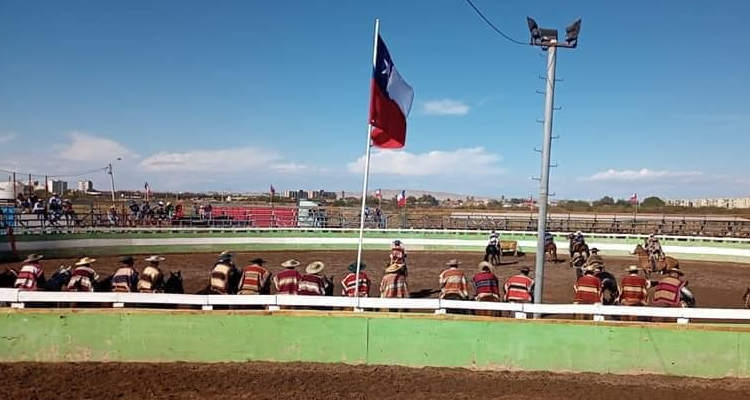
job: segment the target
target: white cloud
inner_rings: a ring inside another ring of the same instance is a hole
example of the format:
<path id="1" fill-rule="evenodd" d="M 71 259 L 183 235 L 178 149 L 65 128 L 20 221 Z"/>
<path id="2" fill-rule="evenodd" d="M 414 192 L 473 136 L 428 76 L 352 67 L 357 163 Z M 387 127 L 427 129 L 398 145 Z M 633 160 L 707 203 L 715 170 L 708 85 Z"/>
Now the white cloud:
<path id="1" fill-rule="evenodd" d="M 0 134 L 0 144 L 3 144 L 14 140 L 17 136 L 17 134 L 13 132 L 9 132 L 11 133 L 4 134 Z"/>
<path id="2" fill-rule="evenodd" d="M 667 180 L 672 181 L 690 181 L 705 177 L 704 173 L 697 171 L 682 171 L 652 170 L 645 168 L 638 170 L 623 170 L 609 169 L 606 171 L 596 173 L 588 177 L 583 178 L 583 180 L 602 182 L 647 182 Z"/>
<path id="3" fill-rule="evenodd" d="M 461 101 L 446 99 L 436 100 L 428 101 L 423 104 L 423 113 L 430 115 L 466 115 L 470 109 L 469 105 Z"/>
<path id="4" fill-rule="evenodd" d="M 274 171 L 285 174 L 299 174 L 309 172 L 319 172 L 322 170 L 320 168 L 303 164 L 292 163 L 285 163 L 272 165 L 271 167 Z"/>
<path id="5" fill-rule="evenodd" d="M 482 147 L 459 149 L 452 151 L 433 151 L 416 154 L 405 151 L 395 150 L 376 151 L 371 155 L 370 166 L 370 172 L 375 174 L 404 175 L 408 176 L 451 175 L 464 175 L 471 176 L 492 174 L 506 172 L 498 164 L 502 157 L 496 154 L 489 153 Z M 364 170 L 364 156 L 355 161 L 347 165 L 349 173 L 362 174 Z"/>
<path id="6" fill-rule="evenodd" d="M 73 132 L 69 134 L 71 141 L 69 144 L 60 146 L 59 156 L 63 159 L 68 161 L 91 162 L 104 162 L 111 161 L 119 157 L 128 158 L 135 158 L 139 156 L 130 149 L 119 143 L 108 138 L 96 136 L 80 132 Z"/>
<path id="7" fill-rule="evenodd" d="M 252 147 L 242 147 L 234 149 L 208 150 L 194 150 L 182 152 L 159 152 L 148 157 L 141 162 L 141 166 L 148 171 L 188 171 L 197 172 L 245 171 L 253 169 L 266 169 L 269 162 L 280 160 L 280 156 L 276 153 L 267 149 Z"/>

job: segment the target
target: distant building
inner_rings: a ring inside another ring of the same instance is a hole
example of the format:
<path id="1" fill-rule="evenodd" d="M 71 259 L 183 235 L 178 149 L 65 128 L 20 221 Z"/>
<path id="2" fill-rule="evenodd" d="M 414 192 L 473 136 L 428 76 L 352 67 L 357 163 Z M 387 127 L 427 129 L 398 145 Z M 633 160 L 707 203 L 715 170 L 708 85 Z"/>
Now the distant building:
<path id="1" fill-rule="evenodd" d="M 57 193 L 62 195 L 68 191 L 68 182 L 59 180 L 47 180 L 46 188 L 49 192 L 53 193 Z"/>
<path id="2" fill-rule="evenodd" d="M 691 207 L 714 207 L 730 209 L 739 209 L 750 208 L 750 197 L 744 197 L 742 198 L 706 198 L 684 199 L 669 199 L 665 200 L 665 204 L 672 206 Z"/>
<path id="3" fill-rule="evenodd" d="M 93 182 L 89 180 L 81 180 L 83 181 L 78 181 L 78 191 L 85 192 L 89 192 L 94 190 L 93 187 Z"/>
<path id="4" fill-rule="evenodd" d="M 337 200 L 337 193 L 328 191 L 320 190 L 299 190 L 295 191 L 284 191 L 284 197 L 289 199 L 298 200 L 306 200 L 310 199 L 325 200 Z"/>

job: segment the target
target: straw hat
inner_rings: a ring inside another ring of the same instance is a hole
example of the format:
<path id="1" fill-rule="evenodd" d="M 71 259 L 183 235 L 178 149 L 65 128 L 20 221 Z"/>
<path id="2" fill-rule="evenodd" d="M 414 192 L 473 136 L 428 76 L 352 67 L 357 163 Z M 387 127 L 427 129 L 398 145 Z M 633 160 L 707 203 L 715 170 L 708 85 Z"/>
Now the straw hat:
<path id="1" fill-rule="evenodd" d="M 280 265 L 284 268 L 295 268 L 301 265 L 302 264 L 298 261 L 294 259 L 290 259 L 284 262 Z"/>
<path id="2" fill-rule="evenodd" d="M 639 267 L 635 265 L 630 265 L 626 270 L 626 271 L 631 273 L 635 273 L 639 272 Z"/>
<path id="3" fill-rule="evenodd" d="M 388 265 L 385 270 L 386 273 L 393 273 L 397 272 L 403 268 L 404 266 L 404 264 L 393 263 L 393 264 Z"/>
<path id="4" fill-rule="evenodd" d="M 165 260 L 165 258 L 158 255 L 153 255 L 145 259 L 145 261 L 150 262 L 157 262 L 157 263 Z"/>
<path id="5" fill-rule="evenodd" d="M 357 266 L 357 262 L 355 261 L 356 262 L 352 262 L 347 268 L 350 272 L 355 273 L 356 273 Z M 366 265 L 364 262 L 360 262 L 359 266 L 361 271 L 365 269 L 366 269 Z"/>
<path id="6" fill-rule="evenodd" d="M 74 264 L 76 266 L 82 266 L 89 265 L 97 261 L 96 259 L 90 258 L 88 257 L 84 257 Z"/>
<path id="7" fill-rule="evenodd" d="M 479 265 L 477 267 L 480 272 L 486 267 L 491 271 L 493 269 L 493 265 L 491 263 L 484 261 L 481 262 L 477 264 Z"/>
<path id="8" fill-rule="evenodd" d="M 447 266 L 452 266 L 450 267 L 456 266 L 456 267 L 462 263 L 456 259 L 451 259 L 444 264 Z"/>
<path id="9" fill-rule="evenodd" d="M 590 264 L 590 265 L 585 266 L 583 269 L 583 271 L 589 272 L 593 272 L 595 270 L 595 266 Z"/>
<path id="10" fill-rule="evenodd" d="M 325 268 L 325 264 L 323 262 L 319 261 L 314 261 L 307 265 L 307 266 L 305 270 L 307 274 L 315 274 L 320 272 Z"/>
<path id="11" fill-rule="evenodd" d="M 44 256 L 43 255 L 35 254 L 30 254 L 21 262 L 28 263 L 38 261 L 44 258 Z"/>

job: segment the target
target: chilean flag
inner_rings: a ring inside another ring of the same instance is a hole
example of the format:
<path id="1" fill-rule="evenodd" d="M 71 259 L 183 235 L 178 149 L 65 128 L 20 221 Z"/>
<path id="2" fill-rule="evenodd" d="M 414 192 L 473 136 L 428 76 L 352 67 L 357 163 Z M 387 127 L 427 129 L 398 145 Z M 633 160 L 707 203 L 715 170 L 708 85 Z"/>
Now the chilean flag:
<path id="1" fill-rule="evenodd" d="M 638 204 L 638 200 L 637 193 L 634 193 L 629 199 L 629 203 L 633 205 L 634 205 Z"/>
<path id="2" fill-rule="evenodd" d="M 397 207 L 405 207 L 406 205 L 406 197 L 405 192 L 403 189 L 397 196 Z"/>
<path id="3" fill-rule="evenodd" d="M 381 189 L 377 189 L 375 192 L 375 197 L 378 199 L 382 199 L 382 194 Z"/>
<path id="4" fill-rule="evenodd" d="M 371 135 L 372 143 L 375 147 L 393 149 L 404 147 L 406 136 L 406 120 L 412 105 L 414 93 L 413 88 L 405 82 L 396 69 L 393 63 L 387 48 L 382 38 L 378 35 L 376 55 L 371 88 L 371 95 L 369 119 L 372 126 Z"/>

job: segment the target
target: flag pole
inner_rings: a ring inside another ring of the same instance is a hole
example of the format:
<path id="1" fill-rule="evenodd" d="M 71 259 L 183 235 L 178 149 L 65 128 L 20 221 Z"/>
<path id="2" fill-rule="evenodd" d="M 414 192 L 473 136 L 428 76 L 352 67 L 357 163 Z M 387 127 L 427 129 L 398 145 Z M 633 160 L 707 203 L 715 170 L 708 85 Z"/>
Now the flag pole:
<path id="1" fill-rule="evenodd" d="M 359 281 L 360 267 L 362 258 L 363 242 L 365 219 L 364 213 L 365 213 L 367 191 L 368 187 L 369 167 L 372 143 L 371 140 L 371 133 L 372 127 L 369 122 L 369 117 L 368 115 L 367 136 L 366 144 L 365 167 L 360 214 L 360 227 L 359 232 L 357 254 L 355 278 L 355 297 L 357 300 L 357 308 L 359 308 Z M 380 20 L 376 18 L 374 32 L 372 62 L 372 71 L 375 67 L 377 54 L 377 48 L 380 24 Z"/>

